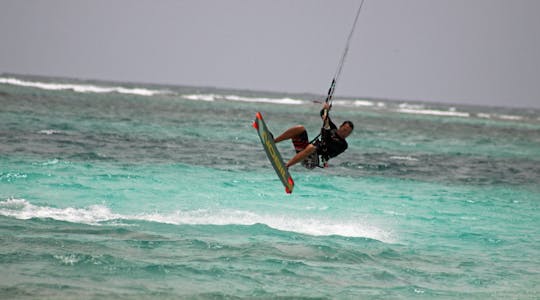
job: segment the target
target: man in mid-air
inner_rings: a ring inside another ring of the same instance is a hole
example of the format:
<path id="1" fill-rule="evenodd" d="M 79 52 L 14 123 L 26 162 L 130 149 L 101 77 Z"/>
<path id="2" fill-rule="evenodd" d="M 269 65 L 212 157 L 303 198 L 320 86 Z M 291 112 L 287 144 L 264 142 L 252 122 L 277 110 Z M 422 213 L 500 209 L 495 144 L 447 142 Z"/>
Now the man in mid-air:
<path id="1" fill-rule="evenodd" d="M 354 124 L 350 121 L 346 121 L 338 128 L 331 120 L 328 114 L 331 106 L 325 102 L 321 111 L 321 117 L 323 121 L 323 127 L 321 131 L 321 139 L 310 142 L 308 138 L 307 132 L 304 126 L 300 125 L 295 126 L 288 129 L 274 140 L 277 143 L 291 138 L 297 154 L 286 163 L 287 168 L 299 162 L 305 167 L 311 169 L 319 166 L 319 157 L 320 155 L 325 166 L 328 160 L 340 154 L 346 150 L 348 146 L 346 139 L 354 129 Z"/>

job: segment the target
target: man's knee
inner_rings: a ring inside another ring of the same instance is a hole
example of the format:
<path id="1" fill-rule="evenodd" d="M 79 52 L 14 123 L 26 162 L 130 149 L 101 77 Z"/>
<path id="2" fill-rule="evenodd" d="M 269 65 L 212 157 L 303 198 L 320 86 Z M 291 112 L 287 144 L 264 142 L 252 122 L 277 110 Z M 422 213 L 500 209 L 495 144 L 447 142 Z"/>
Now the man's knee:
<path id="1" fill-rule="evenodd" d="M 297 135 L 302 133 L 306 131 L 305 127 L 302 125 L 296 125 L 298 126 L 294 126 L 295 130 L 295 131 L 297 134 Z"/>
<path id="2" fill-rule="evenodd" d="M 293 126 L 292 135 L 293 140 L 297 139 L 301 139 L 306 136 L 307 136 L 307 132 L 304 126 L 302 125 Z"/>

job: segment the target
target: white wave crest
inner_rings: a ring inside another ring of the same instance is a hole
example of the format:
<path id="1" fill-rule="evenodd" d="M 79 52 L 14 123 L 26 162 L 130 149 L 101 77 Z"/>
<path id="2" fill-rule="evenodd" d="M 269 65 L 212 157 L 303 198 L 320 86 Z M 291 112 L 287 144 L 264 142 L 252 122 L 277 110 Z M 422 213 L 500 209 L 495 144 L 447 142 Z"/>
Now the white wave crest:
<path id="1" fill-rule="evenodd" d="M 233 95 L 228 95 L 224 97 L 226 100 L 233 101 L 247 102 L 266 103 L 286 104 L 299 105 L 305 103 L 305 101 L 296 99 L 288 98 L 266 98 L 248 97 L 244 97 Z"/>
<path id="2" fill-rule="evenodd" d="M 397 160 L 413 161 L 417 161 L 419 160 L 413 157 L 407 156 L 391 156 L 390 159 Z"/>
<path id="3" fill-rule="evenodd" d="M 14 85 L 19 86 L 30 87 L 48 90 L 71 90 L 76 92 L 85 93 L 110 93 L 114 92 L 124 94 L 129 94 L 145 96 L 151 96 L 159 94 L 164 94 L 169 93 L 166 91 L 154 90 L 143 88 L 136 88 L 114 87 L 79 84 L 50 83 L 27 81 L 14 78 L 0 78 L 0 83 Z"/>
<path id="4" fill-rule="evenodd" d="M 492 115 L 491 117 L 491 114 L 483 113 L 477 113 L 477 117 L 482 118 L 491 119 Z"/>
<path id="5" fill-rule="evenodd" d="M 522 116 L 510 115 L 498 115 L 499 118 L 503 120 L 523 120 L 524 118 Z"/>
<path id="6" fill-rule="evenodd" d="M 417 110 L 422 110 L 424 109 L 424 105 L 418 104 L 401 103 L 400 105 L 399 103 L 399 107 L 400 109 Z"/>
<path id="7" fill-rule="evenodd" d="M 334 100 L 332 104 L 338 106 L 358 107 L 373 107 L 376 105 L 380 107 L 379 104 L 375 104 L 374 102 L 365 100 L 353 100 L 355 101 L 347 100 Z"/>
<path id="8" fill-rule="evenodd" d="M 526 119 L 522 116 L 513 115 L 495 114 L 481 113 L 477 113 L 477 115 L 476 116 L 480 118 L 493 119 L 493 118 L 503 120 L 518 121 Z"/>
<path id="9" fill-rule="evenodd" d="M 23 199 L 8 199 L 8 200 L 0 202 L 0 215 L 12 217 L 19 219 L 44 218 L 51 218 L 57 220 L 66 221 L 75 223 L 96 224 L 100 222 L 117 219 L 121 219 L 121 215 L 114 214 L 106 207 L 102 205 L 93 205 L 86 208 L 74 208 L 70 207 L 66 208 L 58 208 L 34 205 Z"/>
<path id="10" fill-rule="evenodd" d="M 306 103 L 306 101 L 297 99 L 287 98 L 273 98 L 251 97 L 247 97 L 235 95 L 228 95 L 206 94 L 190 94 L 186 95 L 182 95 L 182 98 L 190 100 L 199 101 L 206 101 L 210 102 L 219 100 L 224 101 L 246 102 L 259 103 L 270 103 L 277 104 L 298 105 Z"/>
<path id="11" fill-rule="evenodd" d="M 46 130 L 41 130 L 37 133 L 42 134 L 49 135 L 58 134 L 62 134 L 62 132 L 57 130 L 48 129 Z"/>
<path id="12" fill-rule="evenodd" d="M 283 231 L 287 231 L 316 236 L 325 236 L 334 235 L 350 237 L 361 237 L 370 238 L 386 242 L 393 242 L 392 237 L 390 233 L 374 226 L 353 220 L 348 221 L 338 220 L 294 217 L 282 215 L 262 215 L 248 211 L 232 210 L 226 210 L 213 211 L 204 209 L 188 211 L 176 211 L 170 214 L 156 213 L 148 213 L 133 215 L 126 215 L 114 213 L 107 207 L 103 205 L 92 205 L 85 208 L 58 208 L 34 205 L 23 199 L 9 199 L 0 202 L 0 215 L 21 219 L 42 218 L 51 218 L 56 220 L 93 225 L 98 225 L 102 222 L 124 220 L 136 220 L 178 225 L 247 225 L 264 224 L 272 228 Z"/>
<path id="13" fill-rule="evenodd" d="M 155 214 L 150 214 L 129 217 L 141 220 L 172 224 L 209 225 L 247 225 L 264 224 L 270 227 L 278 230 L 294 232 L 316 236 L 324 236 L 335 235 L 351 237 L 365 237 L 385 241 L 390 241 L 391 237 L 389 233 L 373 226 L 355 221 L 346 222 L 334 220 L 309 218 L 300 218 L 281 215 L 261 215 L 252 212 L 235 210 L 223 210 L 215 212 L 207 210 L 197 210 L 193 211 L 177 211 L 171 215 Z"/>
<path id="14" fill-rule="evenodd" d="M 218 95 L 212 94 L 192 94 L 190 95 L 182 95 L 182 98 L 195 101 L 203 101 L 212 102 L 216 100 L 216 99 L 220 99 L 223 97 Z"/>
<path id="15" fill-rule="evenodd" d="M 397 111 L 401 113 L 416 114 L 425 115 L 446 116 L 461 117 L 469 117 L 470 115 L 469 113 L 465 112 L 459 112 L 454 110 L 444 111 L 437 110 L 419 109 L 401 108 L 397 110 Z"/>

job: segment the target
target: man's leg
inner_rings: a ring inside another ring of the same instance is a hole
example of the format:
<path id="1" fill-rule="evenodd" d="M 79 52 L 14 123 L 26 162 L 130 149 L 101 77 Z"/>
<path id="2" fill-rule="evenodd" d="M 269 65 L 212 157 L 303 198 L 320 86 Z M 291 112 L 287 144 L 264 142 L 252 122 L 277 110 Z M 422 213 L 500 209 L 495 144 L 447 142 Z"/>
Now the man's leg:
<path id="1" fill-rule="evenodd" d="M 317 148 L 312 144 L 309 144 L 305 149 L 299 152 L 285 164 L 287 168 L 301 161 L 302 161 L 315 151 L 316 151 Z"/>
<path id="2" fill-rule="evenodd" d="M 278 143 L 285 140 L 290 139 L 299 135 L 306 131 L 303 125 L 297 125 L 286 130 L 286 131 L 276 138 L 274 140 L 275 143 Z"/>
<path id="3" fill-rule="evenodd" d="M 288 139 L 292 139 L 293 144 L 297 153 L 294 157 L 289 160 L 286 165 L 287 168 L 305 159 L 316 150 L 315 146 L 309 143 L 309 141 L 305 127 L 301 125 L 297 125 L 288 129 L 281 135 L 274 139 L 275 143 L 277 143 Z"/>

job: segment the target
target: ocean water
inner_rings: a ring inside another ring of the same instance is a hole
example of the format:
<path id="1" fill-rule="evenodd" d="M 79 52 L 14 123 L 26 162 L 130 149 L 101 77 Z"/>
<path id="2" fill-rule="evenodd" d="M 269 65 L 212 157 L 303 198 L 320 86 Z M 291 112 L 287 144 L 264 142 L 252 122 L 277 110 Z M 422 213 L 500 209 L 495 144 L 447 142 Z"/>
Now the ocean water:
<path id="1" fill-rule="evenodd" d="M 357 128 L 349 138 L 349 150 L 331 161 L 328 169 L 306 170 L 297 165 L 290 169 L 296 184 L 293 194 L 287 195 L 266 158 L 251 124 L 256 111 L 261 111 L 274 135 L 296 124 L 304 124 L 313 138 L 320 127 L 318 96 L 219 89 L 102 82 L 2 75 L 0 81 L 0 299 L 120 299 L 179 298 L 218 299 L 243 298 L 394 299 L 540 299 L 540 110 L 465 106 L 346 98 L 337 98 L 331 115 L 337 123 L 350 118 Z M 277 144 L 286 159 L 295 154 L 289 142 Z"/>

